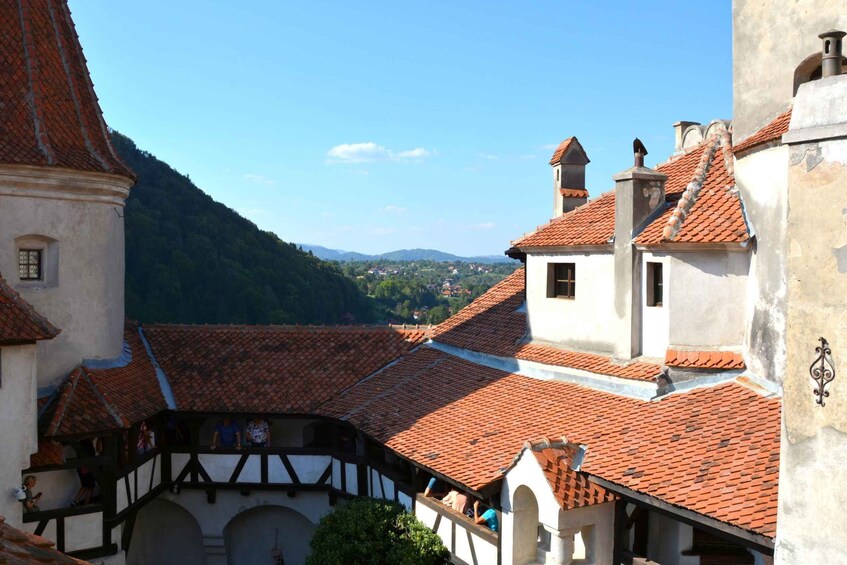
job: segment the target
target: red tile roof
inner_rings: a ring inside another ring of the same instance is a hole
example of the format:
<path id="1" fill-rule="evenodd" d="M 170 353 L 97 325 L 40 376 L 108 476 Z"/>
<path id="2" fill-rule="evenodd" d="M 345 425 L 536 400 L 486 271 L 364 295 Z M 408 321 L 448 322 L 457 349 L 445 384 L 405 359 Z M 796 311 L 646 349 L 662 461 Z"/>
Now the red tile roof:
<path id="1" fill-rule="evenodd" d="M 41 438 L 38 442 L 38 452 L 30 456 L 30 467 L 36 467 L 52 465 L 59 465 L 65 463 L 64 451 L 62 445 L 52 440 Z"/>
<path id="2" fill-rule="evenodd" d="M 792 112 L 790 107 L 787 111 L 779 115 L 772 121 L 768 124 L 733 147 L 733 153 L 739 153 L 745 151 L 762 144 L 778 141 L 788 130 Z"/>
<path id="3" fill-rule="evenodd" d="M 125 177 L 134 178 L 112 147 L 66 0 L 19 0 L 0 2 L 0 94 L 0 165 L 24 165 L 47 166 L 117 174 Z"/>
<path id="4" fill-rule="evenodd" d="M 144 328 L 156 359 L 166 374 L 173 390 L 179 410 L 287 413 L 311 413 L 323 402 L 405 354 L 424 340 L 425 332 L 421 330 L 404 330 L 382 327 L 187 326 L 151 325 Z"/>
<path id="5" fill-rule="evenodd" d="M 549 163 L 551 165 L 557 164 L 562 158 L 576 138 L 574 137 L 570 137 L 561 142 L 557 147 L 554 152 Z"/>
<path id="6" fill-rule="evenodd" d="M 541 381 L 477 365 L 425 346 L 370 378 L 347 390 L 320 409 L 325 415 L 342 418 L 402 455 L 477 491 L 497 480 L 521 448 L 526 437 L 566 436 L 571 440 L 588 446 L 582 471 L 670 503 L 772 538 L 775 534 L 780 437 L 780 400 L 763 397 L 735 382 L 668 396 L 659 401 L 643 402 L 556 380 Z"/>
<path id="7" fill-rule="evenodd" d="M 156 373 L 142 342 L 137 329 L 132 323 L 127 322 L 124 335 L 131 354 L 131 361 L 125 365 L 111 368 L 97 369 L 81 366 L 75 370 L 57 391 L 51 404 L 44 413 L 43 426 L 45 435 L 55 437 L 97 432 L 126 427 L 144 420 L 167 408 Z"/>
<path id="8" fill-rule="evenodd" d="M 665 364 L 670 367 L 685 368 L 710 369 L 720 369 L 724 370 L 739 369 L 745 369 L 745 363 L 742 354 L 738 352 L 724 351 L 694 351 L 673 349 L 669 348 L 666 353 Z"/>
<path id="9" fill-rule="evenodd" d="M 568 198 L 588 198 L 589 196 L 587 189 L 582 188 L 561 188 L 560 193 L 563 197 Z"/>
<path id="10" fill-rule="evenodd" d="M 497 356 L 514 358 L 581 370 L 628 379 L 653 381 L 661 371 L 661 367 L 652 363 L 634 362 L 624 365 L 613 362 L 609 357 L 594 354 L 570 351 L 546 345 L 525 342 L 526 314 L 517 310 L 525 300 L 524 283 L 524 268 L 519 268 L 472 303 L 434 329 L 432 339 L 452 346 Z"/>
<path id="11" fill-rule="evenodd" d="M 653 245 L 670 241 L 680 243 L 738 243 L 748 240 L 749 236 L 744 219 L 740 197 L 735 190 L 729 137 L 709 139 L 683 155 L 655 168 L 668 176 L 665 187 L 669 208 L 636 237 L 635 242 L 642 245 Z M 615 223 L 615 192 L 609 192 L 572 211 L 552 220 L 531 233 L 511 243 L 521 249 L 537 247 L 565 247 L 581 245 L 610 245 L 614 235 Z M 687 190 L 693 180 L 697 182 L 697 190 Z"/>
<path id="12" fill-rule="evenodd" d="M 524 446 L 521 456 L 527 451 L 531 452 L 541 468 L 560 507 L 565 510 L 609 502 L 616 499 L 614 494 L 591 482 L 585 474 L 572 470 L 572 461 L 578 446 L 564 439 L 551 441 L 548 437 L 534 442 L 527 442 Z"/>
<path id="13" fill-rule="evenodd" d="M 0 515 L 0 563 L 7 565 L 84 565 L 88 562 L 78 560 L 53 549 L 54 543 L 45 538 L 16 529 L 5 523 L 5 519 Z"/>
<path id="14" fill-rule="evenodd" d="M 742 243 L 749 239 L 740 195 L 735 188 L 729 137 L 707 140 L 700 151 L 700 159 L 688 177 L 688 182 L 679 199 L 635 238 L 635 243 L 641 245 L 654 245 L 665 242 L 688 243 Z M 678 194 L 679 186 L 676 182 L 672 189 Z M 665 166 L 659 166 L 658 170 L 667 174 Z M 680 174 L 675 178 L 686 178 Z M 674 167 L 673 161 L 668 167 Z"/>
<path id="15" fill-rule="evenodd" d="M 548 224 L 541 226 L 535 231 L 512 242 L 514 246 L 521 248 L 585 245 L 611 245 L 611 240 L 614 235 L 615 192 L 608 192 L 568 213 L 551 220 Z"/>
<path id="16" fill-rule="evenodd" d="M 39 314 L 0 276 L 0 345 L 8 345 L 26 343 L 44 339 L 51 339 L 61 332 L 54 326 L 44 317 Z"/>

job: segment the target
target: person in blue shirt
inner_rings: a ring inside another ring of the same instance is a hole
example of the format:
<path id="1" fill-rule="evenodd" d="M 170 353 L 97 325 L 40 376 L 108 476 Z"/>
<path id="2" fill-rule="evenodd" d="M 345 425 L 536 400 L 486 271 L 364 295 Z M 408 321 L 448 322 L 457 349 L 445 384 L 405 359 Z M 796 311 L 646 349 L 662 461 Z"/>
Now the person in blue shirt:
<path id="1" fill-rule="evenodd" d="M 241 448 L 241 433 L 239 425 L 235 422 L 229 416 L 225 416 L 222 420 L 216 424 L 210 448 L 214 449 L 219 445 L 222 447 L 232 447 Z"/>
<path id="2" fill-rule="evenodd" d="M 485 524 L 490 529 L 496 533 L 498 530 L 498 521 L 496 512 L 493 508 L 489 508 L 480 515 L 479 512 L 480 501 L 475 501 L 473 506 L 474 512 L 474 522 L 477 524 Z"/>
<path id="3" fill-rule="evenodd" d="M 443 483 L 434 477 L 432 477 L 425 488 L 424 495 L 426 497 L 432 496 L 436 498 L 440 498 L 448 492 Z"/>

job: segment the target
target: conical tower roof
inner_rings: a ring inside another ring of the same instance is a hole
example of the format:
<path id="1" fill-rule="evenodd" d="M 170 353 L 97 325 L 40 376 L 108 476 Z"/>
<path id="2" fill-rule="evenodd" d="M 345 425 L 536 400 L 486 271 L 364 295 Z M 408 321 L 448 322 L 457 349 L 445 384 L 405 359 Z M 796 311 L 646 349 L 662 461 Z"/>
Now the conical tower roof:
<path id="1" fill-rule="evenodd" d="M 0 121 L 0 165 L 21 165 L 44 166 L 116 174 L 131 178 L 135 177 L 112 147 L 66 0 L 1 0 L 0 5 Z"/>

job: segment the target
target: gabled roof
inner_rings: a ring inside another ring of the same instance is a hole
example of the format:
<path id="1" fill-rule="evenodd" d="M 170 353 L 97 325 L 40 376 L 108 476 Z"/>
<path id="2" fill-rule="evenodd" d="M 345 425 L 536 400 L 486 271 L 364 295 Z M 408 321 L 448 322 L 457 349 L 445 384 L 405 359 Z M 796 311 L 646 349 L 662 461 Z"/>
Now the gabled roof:
<path id="1" fill-rule="evenodd" d="M 0 515 L 0 563 L 7 565 L 84 565 L 88 562 L 78 560 L 53 549 L 54 543 L 46 538 L 16 529 L 5 523 L 5 518 Z"/>
<path id="2" fill-rule="evenodd" d="M 649 224 L 635 239 L 635 243 L 642 245 L 656 245 L 662 243 L 740 243 L 749 239 L 740 196 L 734 189 L 735 185 L 729 136 L 710 138 L 686 153 L 656 167 L 656 170 L 668 176 L 665 186 L 667 209 Z M 550 221 L 533 232 L 513 241 L 512 245 L 521 249 L 540 247 L 558 247 L 611 245 L 615 229 L 615 193 L 611 191 L 572 211 Z"/>
<path id="3" fill-rule="evenodd" d="M 128 427 L 144 420 L 167 408 L 153 365 L 149 358 L 135 326 L 127 321 L 124 332 L 124 340 L 131 358 L 126 362 L 110 368 L 92 368 L 84 366 L 79 366 L 57 390 L 50 404 L 42 415 L 42 428 L 46 436 L 58 437 L 97 432 Z"/>
<path id="4" fill-rule="evenodd" d="M 564 438 L 555 441 L 545 437 L 539 440 L 525 443 L 524 447 L 516 461 L 528 452 L 532 453 L 547 481 L 555 498 L 562 509 L 566 510 L 610 502 L 616 499 L 615 495 L 609 492 L 602 487 L 591 482 L 585 474 L 579 472 L 573 468 L 575 453 L 580 447 Z"/>
<path id="5" fill-rule="evenodd" d="M 576 137 L 574 136 L 564 140 L 558 145 L 553 154 L 549 163 L 551 165 L 557 164 L 563 160 L 572 149 L 578 153 L 571 158 L 574 163 L 585 164 L 590 162 L 583 148 Z"/>
<path id="6" fill-rule="evenodd" d="M 155 358 L 164 371 L 172 387 L 178 409 L 190 411 L 229 411 L 303 414 L 312 412 L 322 403 L 405 354 L 424 340 L 425 332 L 421 330 L 406 330 L 384 327 L 189 326 L 170 325 L 151 325 L 144 328 Z"/>
<path id="7" fill-rule="evenodd" d="M 0 84 L 0 165 L 28 165 L 57 167 L 85 171 L 111 173 L 130 178 L 135 178 L 112 147 L 66 0 L 11 0 L 0 3 Z"/>
<path id="8" fill-rule="evenodd" d="M 733 147 L 733 153 L 740 153 L 761 145 L 771 142 L 777 142 L 788 131 L 791 118 L 792 110 L 791 108 L 780 114 L 773 120 L 762 128 L 745 139 Z"/>
<path id="9" fill-rule="evenodd" d="M 780 400 L 762 396 L 735 382 L 668 396 L 648 403 L 557 380 L 538 380 L 485 367 L 424 346 L 369 379 L 360 382 L 321 407 L 322 414 L 346 420 L 395 451 L 478 492 L 499 479 L 528 437 L 542 437 L 565 433 L 570 440 L 588 446 L 581 471 L 669 503 L 769 537 L 775 536 L 780 438 Z"/>
<path id="10" fill-rule="evenodd" d="M 61 332 L 45 318 L 36 312 L 34 308 L 23 299 L 4 279 L 0 276 L 0 345 L 9 345 L 33 342 L 37 340 L 52 339 Z"/>
<path id="11" fill-rule="evenodd" d="M 432 339 L 441 343 L 485 354 L 536 362 L 570 368 L 627 379 L 653 381 L 661 371 L 661 367 L 652 363 L 634 362 L 623 365 L 614 362 L 607 356 L 566 350 L 556 347 L 526 341 L 526 314 L 521 308 L 525 299 L 525 268 L 519 268 L 472 303 L 434 329 Z"/>

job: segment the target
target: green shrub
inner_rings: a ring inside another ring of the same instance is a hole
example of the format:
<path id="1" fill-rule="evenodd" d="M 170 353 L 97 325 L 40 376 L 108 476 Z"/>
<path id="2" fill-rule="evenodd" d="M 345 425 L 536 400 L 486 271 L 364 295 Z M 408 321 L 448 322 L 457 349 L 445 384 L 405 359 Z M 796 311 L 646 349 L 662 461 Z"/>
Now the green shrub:
<path id="1" fill-rule="evenodd" d="M 321 520 L 316 529 L 311 542 L 311 554 L 307 560 L 307 565 L 347 565 L 351 564 L 394 565 L 440 565 L 447 562 L 449 553 L 438 536 L 397 503 L 368 498 L 356 498 L 339 507 Z"/>

